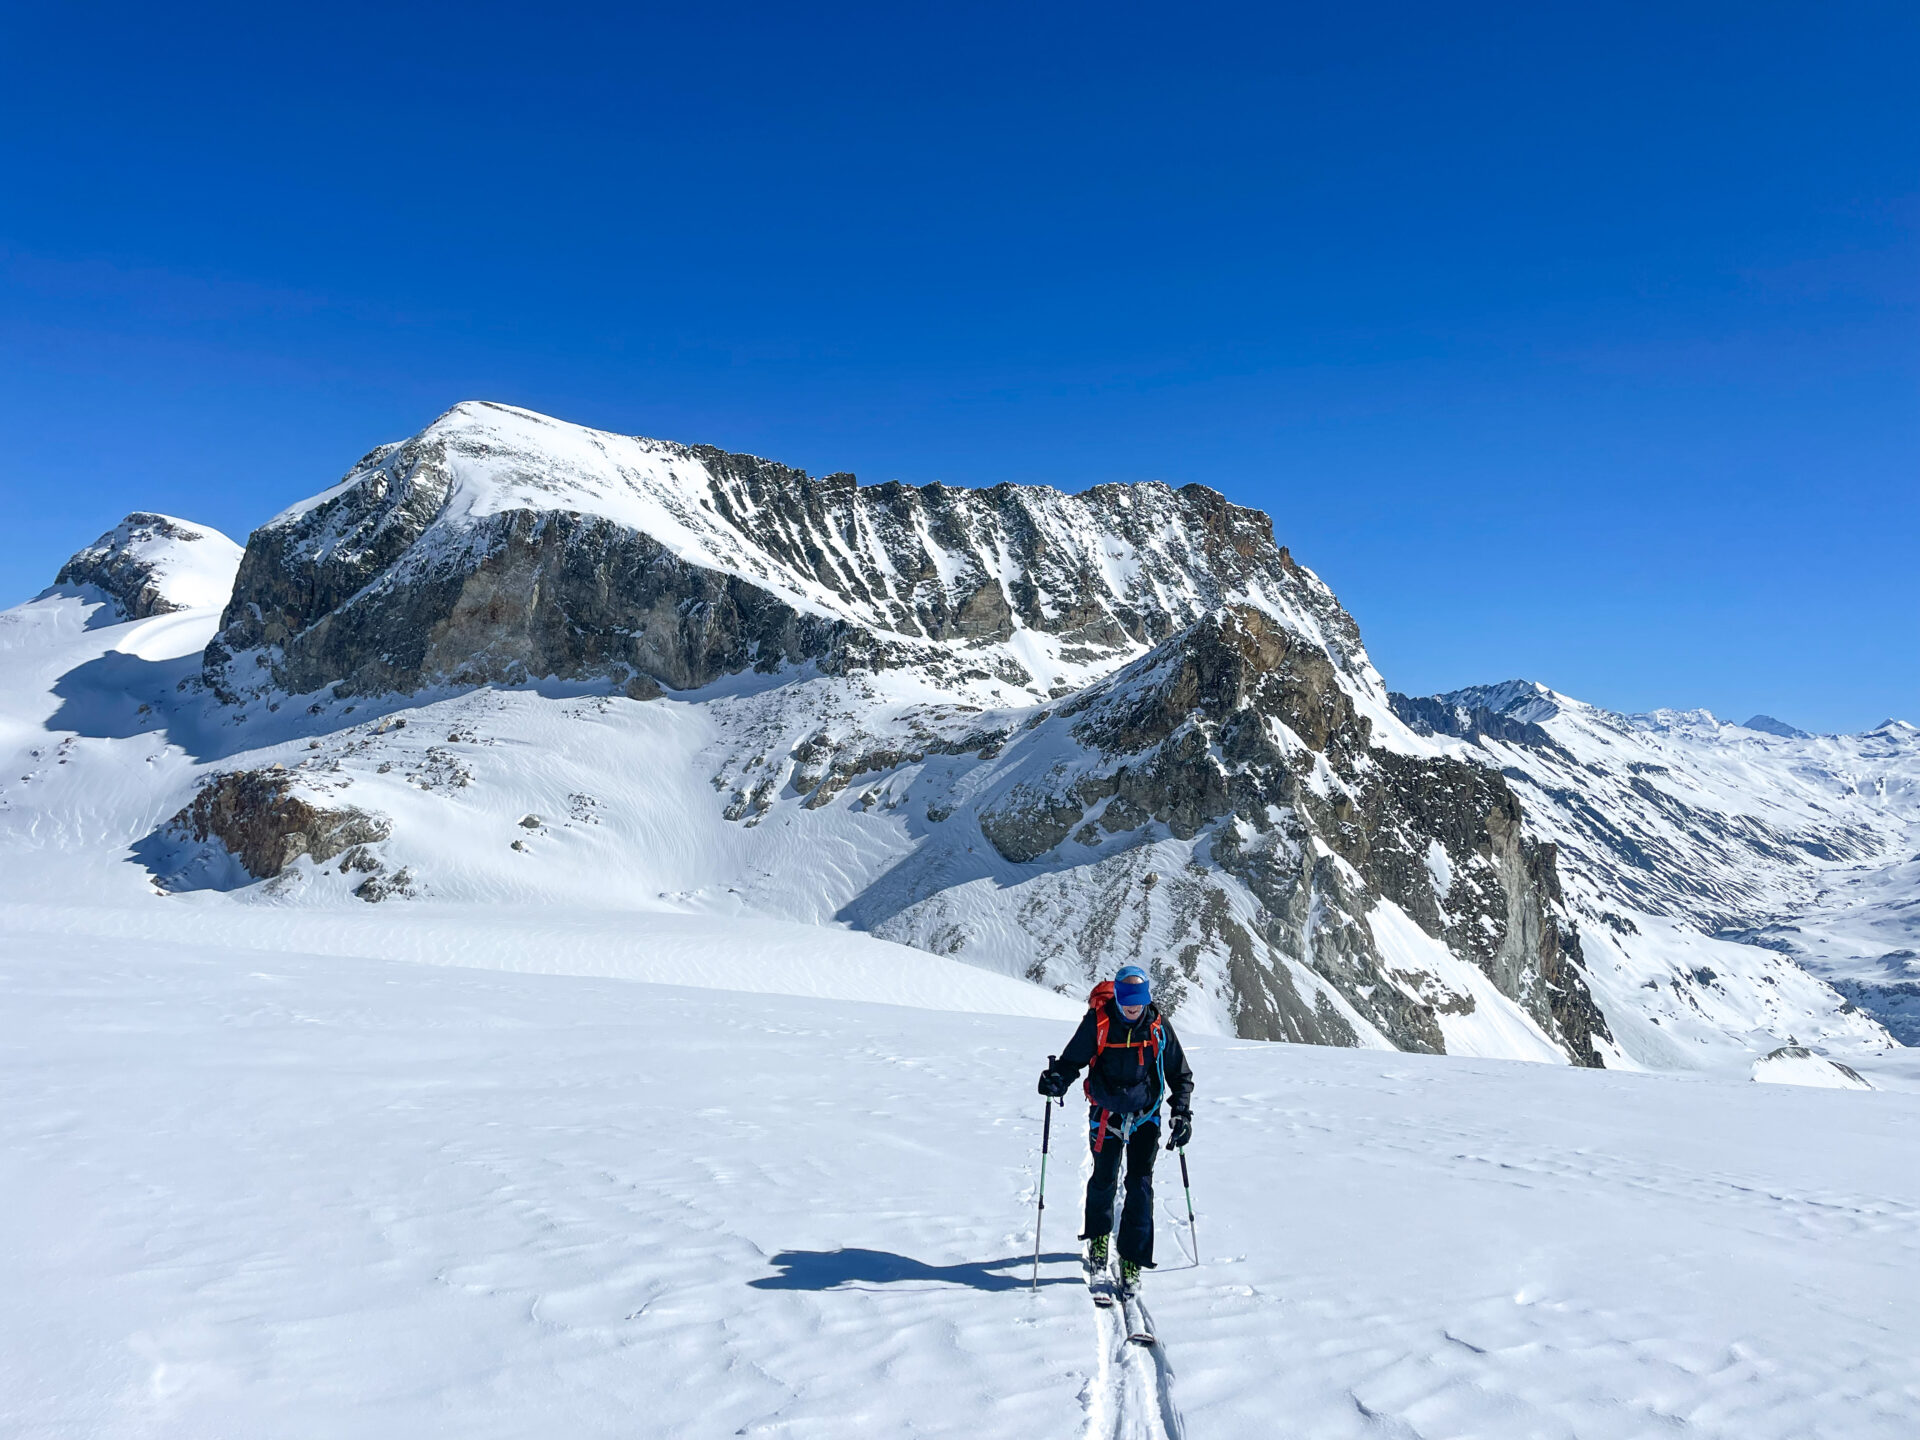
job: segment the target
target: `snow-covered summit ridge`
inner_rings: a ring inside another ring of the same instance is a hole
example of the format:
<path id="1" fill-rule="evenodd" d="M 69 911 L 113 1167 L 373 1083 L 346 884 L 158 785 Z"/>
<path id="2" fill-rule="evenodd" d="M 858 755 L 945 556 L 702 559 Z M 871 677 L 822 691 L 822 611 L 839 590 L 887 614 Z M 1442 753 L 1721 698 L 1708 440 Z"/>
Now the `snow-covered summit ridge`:
<path id="1" fill-rule="evenodd" d="M 1395 696 L 1396 708 L 1410 704 L 1429 705 L 1466 715 L 1478 710 L 1522 722 L 1543 723 L 1566 712 L 1620 731 L 1631 729 L 1654 733 L 1676 733 L 1738 741 L 1750 736 L 1767 736 L 1777 740 L 1806 741 L 1884 736 L 1897 740 L 1920 735 L 1920 727 L 1894 717 L 1852 736 L 1818 736 L 1762 712 L 1741 723 L 1726 721 L 1705 708 L 1659 708 L 1644 712 L 1613 711 L 1560 693 L 1537 681 L 1515 679 L 1495 684 L 1466 687 L 1425 697 Z"/>
<path id="2" fill-rule="evenodd" d="M 135 512 L 65 561 L 44 599 L 60 593 L 90 593 L 112 605 L 121 619 L 136 620 L 186 610 L 223 606 L 229 598 L 243 549 L 220 531 L 173 517 L 149 512 Z"/>
<path id="3" fill-rule="evenodd" d="M 326 686 L 408 692 L 433 681 L 627 673 L 682 690 L 729 672 L 790 662 L 943 665 L 951 672 L 1043 699 L 1079 688 L 1221 604 L 1253 604 L 1314 641 L 1391 729 L 1384 691 L 1352 622 L 1324 584 L 1274 543 L 1269 519 L 1199 485 L 1107 484 L 1073 496 L 1044 486 L 857 485 L 851 474 L 817 477 L 756 457 L 588 429 L 501 404 L 463 402 L 408 441 L 373 450 L 335 487 L 288 509 L 253 535 L 210 674 L 219 688 L 259 678 L 229 660 L 241 651 L 261 650 L 277 685 L 298 694 Z"/>

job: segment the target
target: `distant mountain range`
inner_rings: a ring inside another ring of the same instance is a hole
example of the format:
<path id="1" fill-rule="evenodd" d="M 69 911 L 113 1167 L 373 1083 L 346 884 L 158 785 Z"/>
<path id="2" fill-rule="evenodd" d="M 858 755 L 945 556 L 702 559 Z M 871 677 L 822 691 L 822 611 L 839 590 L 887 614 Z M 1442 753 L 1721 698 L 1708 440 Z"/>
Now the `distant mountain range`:
<path id="1" fill-rule="evenodd" d="M 1417 700 L 1389 693 L 1335 595 L 1274 540 L 1270 520 L 1203 487 L 864 486 L 722 451 L 605 434 L 500 405 L 467 403 L 265 524 L 241 548 L 190 522 L 139 514 L 70 560 L 49 592 L 0 616 L 4 887 L 23 894 L 60 884 L 124 906 L 206 903 L 329 907 L 370 901 L 761 915 L 854 927 L 1075 994 L 1123 960 L 1148 964 L 1182 1023 L 1248 1037 L 1661 1069 L 1706 1066 L 1795 1043 L 1843 1053 L 1913 1038 L 1919 1025 L 1920 733 L 1895 722 L 1855 737 L 1813 737 L 1762 715 L 1736 727 L 1697 711 L 1622 718 L 1521 681 Z"/>
<path id="2" fill-rule="evenodd" d="M 1419 700 L 1395 696 L 1395 707 L 1416 729 L 1460 739 L 1482 763 L 1499 768 L 1520 796 L 1532 832 L 1555 844 L 1571 906 L 1580 918 L 1589 977 L 1603 992 L 1619 984 L 1647 992 L 1630 1009 L 1662 1032 L 1641 1037 L 1643 1054 L 1700 1029 L 1792 1031 L 1795 1009 L 1822 1014 L 1820 1002 L 1801 995 L 1798 971 L 1816 976 L 1910 1044 L 1920 1037 L 1920 730 L 1892 720 L 1858 736 L 1814 736 L 1761 716 L 1743 726 L 1721 722 L 1705 711 L 1661 711 L 1629 717 L 1598 709 L 1527 682 L 1513 682 Z M 1635 960 L 1655 953 L 1654 935 L 1668 935 L 1700 961 L 1648 968 Z M 1601 1003 L 1610 1017 L 1628 1010 L 1618 999 Z"/>

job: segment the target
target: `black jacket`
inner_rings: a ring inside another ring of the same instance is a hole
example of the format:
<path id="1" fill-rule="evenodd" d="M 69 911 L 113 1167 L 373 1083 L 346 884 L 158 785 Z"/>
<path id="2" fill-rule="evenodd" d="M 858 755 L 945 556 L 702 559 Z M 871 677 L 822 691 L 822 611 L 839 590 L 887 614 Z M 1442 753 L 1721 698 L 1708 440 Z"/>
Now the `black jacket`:
<path id="1" fill-rule="evenodd" d="M 1194 1079 L 1171 1023 L 1149 1004 L 1136 1022 L 1123 1019 L 1115 1002 L 1107 1002 L 1108 1046 L 1094 1062 L 1098 1036 L 1095 1011 L 1090 1008 L 1054 1067 L 1071 1079 L 1094 1061 L 1088 1082 L 1092 1104 L 1122 1115 L 1146 1114 L 1158 1108 L 1164 1095 L 1170 1109 L 1176 1113 L 1189 1110 Z M 1150 1059 L 1151 1049 L 1143 1045 L 1122 1048 L 1128 1042 L 1144 1041 L 1156 1017 L 1162 1029 L 1157 1065 Z"/>

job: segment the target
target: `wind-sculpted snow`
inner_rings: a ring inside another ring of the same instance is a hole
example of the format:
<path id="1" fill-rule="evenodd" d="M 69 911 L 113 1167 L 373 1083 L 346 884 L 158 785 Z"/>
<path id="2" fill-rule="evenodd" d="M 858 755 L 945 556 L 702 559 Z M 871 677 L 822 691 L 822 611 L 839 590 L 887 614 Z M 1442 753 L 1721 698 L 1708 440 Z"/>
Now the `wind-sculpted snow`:
<path id="1" fill-rule="evenodd" d="M 1895 721 L 1861 736 L 1814 736 L 1726 724 L 1704 711 L 1662 711 L 1630 717 L 1600 710 L 1525 681 L 1418 700 L 1395 697 L 1396 708 L 1417 729 L 1466 741 L 1469 753 L 1505 776 L 1521 799 L 1531 832 L 1557 846 L 1563 881 L 1582 929 L 1588 974 L 1629 1049 L 1651 1064 L 1684 1064 L 1686 1055 L 1744 1032 L 1834 1043 L 1877 1034 L 1878 1026 L 1856 1004 L 1909 1038 L 1920 1039 L 1919 918 L 1894 897 L 1910 897 L 1913 858 L 1920 849 L 1920 733 Z"/>
<path id="2" fill-rule="evenodd" d="M 470 911 L 368 912 L 350 938 L 285 907 L 221 905 L 201 933 L 179 912 L 171 937 L 89 934 L 112 910 L 51 905 L 0 913 L 0 1046 L 10 1062 L 0 1121 L 0 1431 L 41 1440 L 388 1440 L 393 1437 L 919 1436 L 968 1440 L 1179 1435 L 1218 1440 L 1403 1436 L 1910 1440 L 1920 1371 L 1911 1337 L 1920 1326 L 1920 1177 L 1909 1143 L 1920 1114 L 1912 1064 L 1861 1064 L 1880 1093 L 1666 1076 L 1188 1039 L 1198 1084 L 1190 1156 L 1200 1251 L 1191 1257 L 1174 1156 L 1158 1172 L 1159 1267 L 1145 1281 L 1160 1353 L 1119 1345 L 1086 1296 L 1072 1238 L 1086 1147 L 1055 1115 L 1038 1291 L 1029 1290 L 1041 1126 L 1032 1077 L 1074 1016 L 997 1012 L 995 999 L 1067 1007 L 1043 992 L 910 951 L 889 1004 L 467 967 L 462 954 L 590 964 L 607 940 L 655 980 L 679 965 L 828 978 L 841 956 L 714 917 L 689 917 L 667 952 L 569 909 L 491 937 Z M 379 958 L 375 914 L 408 952 L 448 965 Z M 192 902 L 175 897 L 126 918 L 149 923 Z"/>

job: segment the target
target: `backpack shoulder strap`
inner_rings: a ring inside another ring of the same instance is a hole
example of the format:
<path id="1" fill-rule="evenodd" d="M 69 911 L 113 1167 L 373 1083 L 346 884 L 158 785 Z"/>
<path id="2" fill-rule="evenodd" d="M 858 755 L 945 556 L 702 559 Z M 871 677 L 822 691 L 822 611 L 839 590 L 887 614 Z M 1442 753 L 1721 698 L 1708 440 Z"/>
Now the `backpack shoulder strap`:
<path id="1" fill-rule="evenodd" d="M 1095 1061 L 1107 1046 L 1110 1023 L 1108 1004 L 1114 994 L 1112 981 L 1102 981 L 1094 987 L 1090 994 L 1088 1004 L 1095 1017 L 1096 1032 Z"/>

